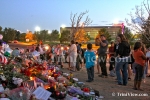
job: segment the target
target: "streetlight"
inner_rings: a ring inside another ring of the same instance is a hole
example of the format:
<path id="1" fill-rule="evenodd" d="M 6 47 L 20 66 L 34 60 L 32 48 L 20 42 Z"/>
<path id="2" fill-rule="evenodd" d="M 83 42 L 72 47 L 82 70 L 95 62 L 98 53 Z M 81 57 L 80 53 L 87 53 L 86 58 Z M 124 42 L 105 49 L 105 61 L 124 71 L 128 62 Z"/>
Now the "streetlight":
<path id="1" fill-rule="evenodd" d="M 60 26 L 62 27 L 63 29 L 67 26 L 63 24 L 63 25 Z"/>
<path id="2" fill-rule="evenodd" d="M 114 19 L 113 22 L 113 24 L 119 24 L 119 20 L 118 19 Z"/>
<path id="3" fill-rule="evenodd" d="M 38 26 L 36 26 L 35 29 L 36 31 L 40 31 L 40 27 Z"/>
<path id="4" fill-rule="evenodd" d="M 52 33 L 50 32 L 52 31 L 48 30 L 48 34 Z"/>

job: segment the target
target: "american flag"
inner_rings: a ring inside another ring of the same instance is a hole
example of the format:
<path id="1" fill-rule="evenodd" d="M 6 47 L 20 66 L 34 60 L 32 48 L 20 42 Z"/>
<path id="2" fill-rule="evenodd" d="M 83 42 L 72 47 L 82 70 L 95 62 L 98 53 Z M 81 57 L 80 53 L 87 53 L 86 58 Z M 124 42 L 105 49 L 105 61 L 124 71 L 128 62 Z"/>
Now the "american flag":
<path id="1" fill-rule="evenodd" d="M 23 87 L 27 88 L 31 91 L 29 92 L 32 92 L 36 89 L 37 85 L 35 81 L 31 80 L 23 82 Z"/>
<path id="2" fill-rule="evenodd" d="M 8 60 L 7 59 L 4 55 L 0 54 L 0 63 L 5 64 L 7 64 Z"/>

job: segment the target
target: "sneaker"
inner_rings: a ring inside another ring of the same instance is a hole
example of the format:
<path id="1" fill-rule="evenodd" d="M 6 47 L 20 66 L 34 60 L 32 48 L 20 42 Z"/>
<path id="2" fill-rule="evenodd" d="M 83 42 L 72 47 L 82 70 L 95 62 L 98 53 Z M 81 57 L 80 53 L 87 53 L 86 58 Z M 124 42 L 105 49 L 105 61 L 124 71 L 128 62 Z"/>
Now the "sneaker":
<path id="1" fill-rule="evenodd" d="M 100 77 L 104 77 L 104 75 L 97 75 Z"/>
<path id="2" fill-rule="evenodd" d="M 92 80 L 86 80 L 86 82 L 92 82 Z"/>
<path id="3" fill-rule="evenodd" d="M 115 77 L 116 75 L 114 71 L 112 71 L 114 70 L 110 71 L 110 76 Z"/>

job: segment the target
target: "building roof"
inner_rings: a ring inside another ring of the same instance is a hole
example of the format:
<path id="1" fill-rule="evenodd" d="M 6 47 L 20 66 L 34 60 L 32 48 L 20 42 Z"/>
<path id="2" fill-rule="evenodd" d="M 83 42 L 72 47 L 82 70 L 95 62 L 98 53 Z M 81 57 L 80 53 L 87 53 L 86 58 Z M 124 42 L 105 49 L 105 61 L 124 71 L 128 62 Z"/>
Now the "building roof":
<path id="1" fill-rule="evenodd" d="M 83 28 L 120 28 L 120 26 L 86 26 Z M 67 28 L 73 28 L 71 27 L 64 27 Z M 60 28 L 62 28 L 61 26 Z"/>

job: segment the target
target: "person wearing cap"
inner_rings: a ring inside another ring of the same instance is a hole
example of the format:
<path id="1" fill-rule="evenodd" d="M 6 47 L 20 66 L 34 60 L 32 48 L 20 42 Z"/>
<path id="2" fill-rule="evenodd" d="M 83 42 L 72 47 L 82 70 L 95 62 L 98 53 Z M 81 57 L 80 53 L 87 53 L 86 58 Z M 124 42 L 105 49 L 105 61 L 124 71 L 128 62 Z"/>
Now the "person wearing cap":
<path id="1" fill-rule="evenodd" d="M 101 69 L 102 73 L 103 74 L 99 75 L 99 77 L 103 77 L 104 78 L 105 77 L 106 79 L 108 75 L 107 74 L 106 62 L 107 56 L 108 42 L 106 39 L 107 38 L 103 35 L 101 35 L 99 39 L 100 43 L 100 48 L 98 52 L 98 57 L 99 55 L 98 59 L 99 57 L 99 62 Z"/>

